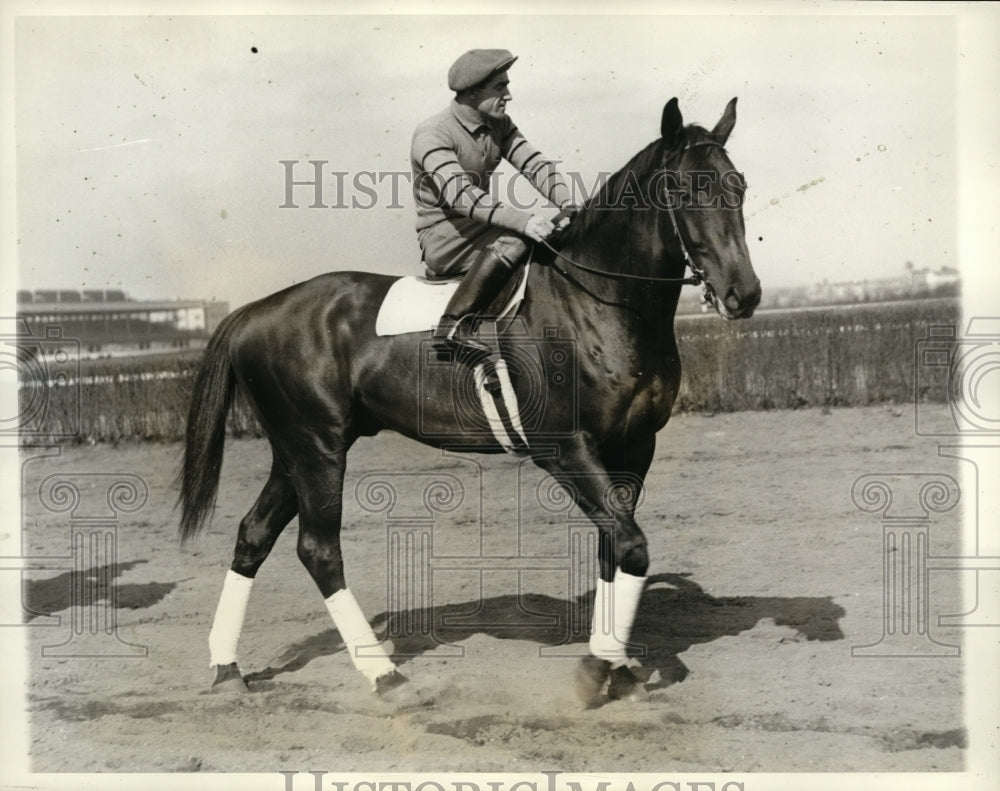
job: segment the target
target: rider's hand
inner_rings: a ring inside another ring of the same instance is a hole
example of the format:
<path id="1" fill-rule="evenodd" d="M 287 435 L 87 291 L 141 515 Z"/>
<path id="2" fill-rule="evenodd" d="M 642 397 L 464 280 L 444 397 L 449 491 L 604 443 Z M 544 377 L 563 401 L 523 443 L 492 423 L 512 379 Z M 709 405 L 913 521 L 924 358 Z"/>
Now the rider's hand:
<path id="1" fill-rule="evenodd" d="M 556 231 L 561 232 L 568 228 L 577 213 L 579 212 L 581 207 L 571 203 L 566 203 L 561 208 L 559 212 L 553 219 Z"/>
<path id="2" fill-rule="evenodd" d="M 550 221 L 538 215 L 532 215 L 525 226 L 524 235 L 536 242 L 541 242 L 548 238 L 554 231 L 554 226 Z"/>

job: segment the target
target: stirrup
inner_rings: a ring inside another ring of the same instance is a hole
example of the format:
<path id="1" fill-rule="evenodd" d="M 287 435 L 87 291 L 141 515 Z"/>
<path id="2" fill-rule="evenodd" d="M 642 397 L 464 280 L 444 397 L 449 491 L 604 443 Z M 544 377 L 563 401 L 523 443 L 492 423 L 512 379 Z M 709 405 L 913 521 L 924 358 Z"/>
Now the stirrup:
<path id="1" fill-rule="evenodd" d="M 473 335 L 478 318 L 473 313 L 458 319 L 444 315 L 432 334 L 431 346 L 440 352 L 452 352 L 459 358 L 465 355 L 484 356 L 490 356 L 493 350 Z M 472 324 L 472 328 L 468 331 L 464 331 L 463 326 L 466 322 Z"/>

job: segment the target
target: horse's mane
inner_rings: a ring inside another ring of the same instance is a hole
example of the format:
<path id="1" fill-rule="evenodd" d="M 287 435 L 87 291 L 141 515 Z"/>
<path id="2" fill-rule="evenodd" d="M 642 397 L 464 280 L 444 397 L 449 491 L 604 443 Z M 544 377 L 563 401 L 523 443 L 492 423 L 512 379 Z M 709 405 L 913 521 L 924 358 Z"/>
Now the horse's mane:
<path id="1" fill-rule="evenodd" d="M 637 153 L 619 170 L 610 176 L 595 194 L 584 203 L 570 225 L 561 235 L 557 242 L 560 247 L 576 242 L 590 233 L 596 224 L 607 220 L 608 213 L 605 209 L 615 204 L 627 180 L 632 179 L 641 184 L 660 167 L 671 152 L 680 150 L 690 143 L 696 142 L 712 134 L 699 125 L 691 124 L 683 129 L 674 148 L 666 152 L 663 138 L 658 138 Z"/>

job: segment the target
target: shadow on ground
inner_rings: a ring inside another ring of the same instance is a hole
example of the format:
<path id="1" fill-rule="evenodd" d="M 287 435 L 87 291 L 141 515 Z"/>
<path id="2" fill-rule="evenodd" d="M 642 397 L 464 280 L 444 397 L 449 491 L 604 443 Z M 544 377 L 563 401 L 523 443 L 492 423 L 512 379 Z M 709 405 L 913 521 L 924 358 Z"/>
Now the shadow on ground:
<path id="1" fill-rule="evenodd" d="M 75 606 L 89 607 L 104 601 L 111 603 L 118 609 L 140 609 L 149 607 L 159 602 L 177 586 L 177 582 L 151 582 L 139 584 L 116 584 L 114 580 L 124 572 L 149 561 L 138 560 L 92 567 L 82 572 L 68 571 L 53 577 L 41 579 L 25 579 L 23 587 L 23 598 L 24 618 L 26 622 Z"/>
<path id="2" fill-rule="evenodd" d="M 661 688 L 683 680 L 689 672 L 677 656 L 691 646 L 747 631 L 766 618 L 795 630 L 791 640 L 831 641 L 844 639 L 839 623 L 846 611 L 829 597 L 712 597 L 686 575 L 662 574 L 648 578 L 633 631 L 629 654 L 638 657 L 647 671 L 659 670 L 660 680 L 647 688 Z M 548 647 L 558 655 L 558 646 L 566 646 L 567 653 L 581 654 L 589 637 L 593 591 L 570 601 L 540 594 L 507 595 L 461 603 L 380 614 L 373 620 L 377 635 L 391 639 L 395 649 L 394 658 L 400 663 L 445 645 L 457 644 L 475 635 L 535 642 Z M 288 648 L 279 664 L 246 676 L 248 682 L 266 680 L 304 667 L 310 660 L 342 650 L 344 644 L 332 628 Z"/>

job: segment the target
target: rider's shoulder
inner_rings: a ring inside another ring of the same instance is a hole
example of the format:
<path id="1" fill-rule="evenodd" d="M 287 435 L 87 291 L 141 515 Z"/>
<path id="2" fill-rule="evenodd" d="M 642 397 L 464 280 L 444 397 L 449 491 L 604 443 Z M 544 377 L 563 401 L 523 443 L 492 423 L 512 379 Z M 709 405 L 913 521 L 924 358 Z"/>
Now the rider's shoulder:
<path id="1" fill-rule="evenodd" d="M 435 112 L 431 115 L 425 118 L 417 125 L 417 129 L 428 128 L 436 128 L 455 123 L 456 120 L 452 106 L 448 105 Z"/>
<path id="2" fill-rule="evenodd" d="M 414 130 L 414 138 L 422 136 L 431 136 L 443 134 L 447 134 L 452 126 L 456 123 L 450 107 L 446 107 L 441 110 L 426 118 L 417 124 Z"/>

